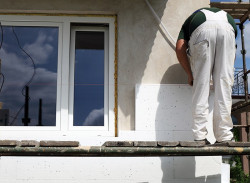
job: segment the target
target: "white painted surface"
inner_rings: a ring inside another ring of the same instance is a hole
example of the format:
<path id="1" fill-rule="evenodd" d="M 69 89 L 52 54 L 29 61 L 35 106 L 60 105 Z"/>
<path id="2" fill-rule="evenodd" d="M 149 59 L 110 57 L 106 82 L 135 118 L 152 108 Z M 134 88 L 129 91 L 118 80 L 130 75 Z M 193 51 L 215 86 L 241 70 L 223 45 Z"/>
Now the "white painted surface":
<path id="1" fill-rule="evenodd" d="M 136 122 L 135 126 L 137 131 L 141 131 L 150 133 L 154 130 L 155 140 L 176 141 L 184 141 L 193 140 L 192 131 L 191 101 L 192 97 L 192 88 L 187 85 L 175 85 L 165 84 L 163 85 L 151 84 L 145 85 L 136 85 L 136 117 L 135 115 Z M 198 179 L 202 177 L 207 180 L 213 179 L 216 182 L 220 182 L 221 172 L 221 165 L 222 161 L 221 157 L 173 157 L 173 168 L 175 171 L 175 179 Z M 208 140 L 212 142 L 215 141 L 212 129 L 212 107 L 210 107 L 210 120 L 207 125 L 208 133 Z M 213 94 L 211 94 L 210 102 L 210 106 L 213 106 L 212 100 L 213 98 Z"/>
<path id="2" fill-rule="evenodd" d="M 143 85 L 136 85 L 136 113 L 135 117 L 136 121 L 135 127 L 136 131 L 156 131 L 156 140 L 158 137 L 157 133 L 160 131 L 165 131 L 173 134 L 173 139 L 164 139 L 169 141 L 174 140 L 193 140 L 192 133 L 191 129 L 192 129 L 191 101 L 192 97 L 192 89 L 189 85 L 159 84 L 147 84 Z M 208 135 L 207 137 L 209 141 L 213 143 L 215 140 L 212 128 L 212 107 L 210 108 L 209 124 L 207 122 Z M 211 97 L 209 101 L 210 105 L 213 106 L 213 93 L 211 89 Z"/>
<path id="3" fill-rule="evenodd" d="M 224 163 L 222 163 L 222 167 L 221 167 L 222 169 L 221 172 L 222 170 L 221 174 L 222 172 L 221 177 L 221 183 L 230 183 L 230 164 Z"/>
<path id="4" fill-rule="evenodd" d="M 86 157 L 62 157 L 58 158 L 40 157 L 1 157 L 0 166 L 1 173 L 0 174 L 0 183 L 25 183 L 30 182 L 34 183 L 47 182 L 65 183 L 86 182 L 86 183 L 91 182 L 103 183 L 110 182 L 118 183 L 123 182 L 144 183 L 148 182 L 153 183 L 165 182 L 170 183 L 188 182 L 192 183 L 199 182 L 208 182 L 219 183 L 221 178 L 211 175 L 204 176 L 196 177 L 194 169 L 195 163 L 194 159 L 190 157 L 170 158 L 146 157 L 137 158 L 129 157 L 114 158 L 112 157 L 108 158 Z"/>
<path id="5" fill-rule="evenodd" d="M 74 183 L 83 182 L 90 183 L 94 182 L 101 183 L 157 183 L 161 182 L 174 183 L 221 183 L 221 157 L 136 157 L 110 157 L 106 158 L 96 157 L 1 157 L 0 162 L 0 183 L 41 183 L 45 182 L 58 183 Z M 192 140 L 192 136 L 190 122 L 188 111 L 189 106 L 187 98 L 190 98 L 190 87 L 183 85 L 143 85 L 136 87 L 136 119 L 137 131 L 119 131 L 119 138 L 111 137 L 89 137 L 89 138 L 78 136 L 71 136 L 72 140 L 76 137 L 80 140 L 81 145 L 100 145 L 108 140 Z M 163 121 L 158 121 L 158 125 L 154 128 L 154 120 L 144 123 L 144 114 L 150 120 L 149 112 L 156 117 L 164 115 Z M 168 100 L 169 104 L 162 104 L 162 109 L 160 102 L 156 105 L 150 102 L 144 102 L 142 107 L 140 104 L 141 100 L 150 101 L 151 98 L 160 101 Z M 180 104 L 185 106 L 186 113 L 179 113 L 177 109 L 181 108 Z M 165 118 L 175 120 L 175 124 L 171 121 L 164 121 Z M 173 112 L 166 112 L 168 108 Z M 174 110 L 168 106 L 174 106 Z M 179 118 L 174 118 L 177 114 Z M 187 128 L 183 128 L 182 124 Z M 169 99 L 168 95 L 172 96 Z M 180 102 L 179 98 L 183 99 Z M 164 124 L 170 127 L 165 127 Z M 146 128 L 148 126 L 151 128 Z"/>

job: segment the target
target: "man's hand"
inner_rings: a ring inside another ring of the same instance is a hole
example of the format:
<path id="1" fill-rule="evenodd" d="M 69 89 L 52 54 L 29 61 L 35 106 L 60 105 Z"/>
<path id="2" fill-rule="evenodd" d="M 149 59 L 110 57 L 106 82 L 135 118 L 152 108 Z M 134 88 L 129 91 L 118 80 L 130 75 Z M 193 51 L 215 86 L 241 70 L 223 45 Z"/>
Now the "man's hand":
<path id="1" fill-rule="evenodd" d="M 190 76 L 188 76 L 188 84 L 191 86 L 193 86 L 193 80 L 194 80 L 192 75 Z"/>

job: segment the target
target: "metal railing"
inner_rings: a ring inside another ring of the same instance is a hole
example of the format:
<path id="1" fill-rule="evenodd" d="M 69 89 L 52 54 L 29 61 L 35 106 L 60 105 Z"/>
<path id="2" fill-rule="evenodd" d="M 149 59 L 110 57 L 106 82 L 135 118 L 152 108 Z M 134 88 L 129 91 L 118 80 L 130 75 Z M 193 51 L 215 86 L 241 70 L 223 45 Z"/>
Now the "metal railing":
<path id="1" fill-rule="evenodd" d="M 234 79 L 234 84 L 232 90 L 232 95 L 244 96 L 245 95 L 244 84 L 244 72 L 242 68 L 235 68 Z"/>

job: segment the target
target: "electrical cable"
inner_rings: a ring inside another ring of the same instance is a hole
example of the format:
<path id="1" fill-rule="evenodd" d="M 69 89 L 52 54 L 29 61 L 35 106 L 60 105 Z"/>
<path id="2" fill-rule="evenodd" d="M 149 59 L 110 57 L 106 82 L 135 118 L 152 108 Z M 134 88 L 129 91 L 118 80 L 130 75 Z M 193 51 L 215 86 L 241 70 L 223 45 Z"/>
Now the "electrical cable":
<path id="1" fill-rule="evenodd" d="M 3 28 L 1 22 L 0 22 L 1 36 L 0 49 L 2 48 L 3 40 Z"/>
<path id="2" fill-rule="evenodd" d="M 177 40 L 173 38 L 165 26 L 162 22 L 161 20 L 152 7 L 148 0 L 145 0 L 146 3 L 154 16 L 158 22 L 162 27 L 167 34 L 170 39 L 170 41 L 175 48 L 175 45 L 176 41 L 174 40 Z"/>
<path id="3" fill-rule="evenodd" d="M 19 109 L 15 116 L 14 117 L 9 115 L 9 117 L 13 118 L 13 119 L 9 124 L 9 126 L 11 126 L 15 124 L 16 119 L 19 119 L 17 118 L 20 113 L 24 107 L 25 105 L 24 103 Z"/>
<path id="4" fill-rule="evenodd" d="M 23 49 L 21 45 L 18 37 L 15 31 L 13 25 L 12 27 L 12 31 L 17 41 L 17 43 L 19 47 L 30 59 L 32 63 L 33 67 L 33 73 L 30 79 L 24 86 L 22 89 L 22 91 L 21 91 L 23 96 L 25 96 L 24 91 L 25 87 L 30 85 L 33 80 L 36 73 L 36 66 L 34 61 L 32 57 Z M 13 119 L 10 124 L 10 126 L 14 125 L 15 121 L 16 121 L 17 117 L 20 113 L 24 107 L 26 105 L 24 104 L 23 104 L 18 111 L 14 117 L 11 116 Z M 28 100 L 32 99 L 29 96 Z"/>
<path id="5" fill-rule="evenodd" d="M 0 89 L 0 93 L 1 93 L 5 80 L 4 74 L 2 73 L 0 73 L 0 76 L 2 76 L 2 83 Z"/>
<path id="6" fill-rule="evenodd" d="M 20 44 L 19 38 L 18 37 L 15 31 L 13 25 L 12 27 L 12 31 L 17 41 L 19 47 L 30 59 L 32 63 L 33 67 L 33 73 L 30 79 L 25 85 L 22 89 L 22 95 L 25 96 L 25 94 L 23 92 L 26 86 L 29 86 L 30 84 L 33 80 L 36 73 L 36 66 L 34 61 L 32 57 L 24 50 Z"/>
<path id="7" fill-rule="evenodd" d="M 0 89 L 0 93 L 1 93 L 4 83 L 5 79 L 4 74 L 1 73 L 1 58 L 0 60 L 0 76 L 2 76 L 3 80 L 2 78 L 2 83 Z M 1 36 L 0 49 L 1 50 L 3 42 L 3 30 L 1 22 L 0 22 Z"/>

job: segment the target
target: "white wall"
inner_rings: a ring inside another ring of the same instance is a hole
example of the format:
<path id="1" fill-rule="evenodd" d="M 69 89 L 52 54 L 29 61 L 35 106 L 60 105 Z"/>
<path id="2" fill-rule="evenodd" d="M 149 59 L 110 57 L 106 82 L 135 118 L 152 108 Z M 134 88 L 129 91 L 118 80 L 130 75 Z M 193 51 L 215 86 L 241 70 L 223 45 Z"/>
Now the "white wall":
<path id="1" fill-rule="evenodd" d="M 222 162 L 221 157 L 215 157 L 195 157 L 142 157 L 138 158 L 124 157 L 110 157 L 106 158 L 94 157 L 66 157 L 62 158 L 44 157 L 2 157 L 0 161 L 0 182 L 17 182 L 23 183 L 30 182 L 34 183 L 47 182 L 63 182 L 67 183 L 84 182 L 120 182 L 144 182 L 157 183 L 161 182 L 174 183 L 221 183 L 221 176 Z M 82 145 L 100 145 L 107 140 L 134 140 L 182 141 L 193 140 L 191 129 L 192 124 L 191 111 L 191 87 L 184 85 L 137 85 L 136 90 L 136 131 L 121 131 L 118 138 L 88 138 L 81 142 Z"/>
<path id="2" fill-rule="evenodd" d="M 138 89 L 135 95 L 135 84 L 181 84 L 186 83 L 186 77 L 176 58 L 174 50 L 169 44 L 166 37 L 159 27 L 151 13 L 143 0 L 42 0 L 0 0 L 0 13 L 50 13 L 54 12 L 77 14 L 118 14 L 118 121 L 119 131 L 118 138 L 92 137 L 82 137 L 81 133 L 65 138 L 61 136 L 59 140 L 78 140 L 83 145 L 101 145 L 108 140 L 192 140 L 192 134 L 190 130 L 191 124 L 189 109 L 190 87 L 180 86 L 181 90 L 177 89 L 169 89 L 164 85 L 152 86 L 149 91 L 147 87 Z M 157 183 L 161 182 L 174 183 L 219 183 L 221 172 L 221 157 L 153 157 L 131 158 L 126 157 L 116 158 L 96 158 L 62 157 L 58 158 L 52 157 L 0 157 L 0 183 L 41 183 L 46 182 L 59 183 L 98 182 L 102 183 L 109 182 L 144 182 Z M 177 38 L 179 30 L 186 17 L 195 10 L 209 4 L 209 0 L 151 0 L 152 5 L 163 22 L 169 30 L 173 37 Z M 145 116 L 142 110 L 146 105 L 150 104 L 151 116 Z M 44 140 L 50 140 L 51 136 L 44 136 Z M 163 103 L 169 100 L 173 103 L 167 105 Z M 151 103 L 143 103 L 146 99 Z M 144 95 L 151 91 L 150 95 Z M 139 111 L 144 115 L 139 115 Z"/>

